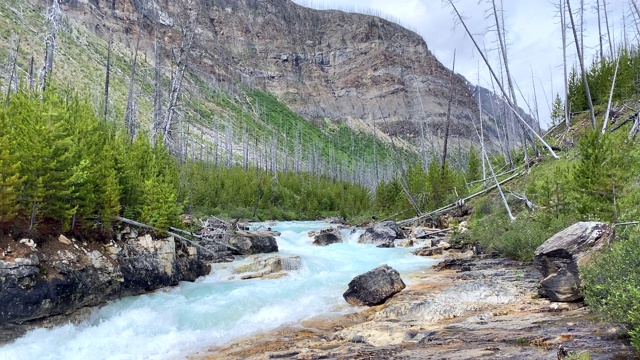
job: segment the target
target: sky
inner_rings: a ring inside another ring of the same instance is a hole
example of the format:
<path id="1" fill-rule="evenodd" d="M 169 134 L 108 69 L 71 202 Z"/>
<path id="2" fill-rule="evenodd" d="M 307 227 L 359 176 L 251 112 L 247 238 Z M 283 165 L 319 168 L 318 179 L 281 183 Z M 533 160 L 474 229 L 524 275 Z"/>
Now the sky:
<path id="1" fill-rule="evenodd" d="M 561 28 L 557 8 L 558 0 L 503 0 L 505 24 L 507 35 L 509 65 L 513 78 L 523 94 L 518 100 L 518 105 L 529 112 L 525 99 L 534 110 L 534 95 L 537 100 L 541 124 L 545 127 L 550 123 L 550 106 L 556 95 L 564 96 Z M 334 9 L 370 13 L 381 13 L 423 36 L 431 52 L 446 66 L 451 68 L 454 50 L 456 54 L 456 72 L 461 74 L 471 82 L 491 89 L 490 74 L 469 37 L 451 9 L 441 0 L 292 0 L 302 5 L 322 9 Z M 490 2 L 486 0 L 457 0 L 456 4 L 477 42 L 488 49 L 488 57 L 493 67 L 498 71 L 496 32 L 492 31 L 493 17 L 489 16 Z M 614 44 L 621 44 L 623 37 L 623 16 L 626 16 L 628 41 L 638 43 L 631 13 L 631 0 L 607 0 L 607 11 L 609 15 L 609 23 Z M 588 65 L 599 53 L 598 18 L 595 5 L 596 0 L 584 0 L 585 4 L 585 61 Z M 567 50 L 569 69 L 577 64 L 572 34 L 567 32 L 568 40 Z M 579 9 L 580 1 L 571 0 L 573 11 Z M 603 34 L 605 53 L 609 53 L 607 37 Z M 602 15 L 602 29 L 605 33 L 604 15 Z"/>

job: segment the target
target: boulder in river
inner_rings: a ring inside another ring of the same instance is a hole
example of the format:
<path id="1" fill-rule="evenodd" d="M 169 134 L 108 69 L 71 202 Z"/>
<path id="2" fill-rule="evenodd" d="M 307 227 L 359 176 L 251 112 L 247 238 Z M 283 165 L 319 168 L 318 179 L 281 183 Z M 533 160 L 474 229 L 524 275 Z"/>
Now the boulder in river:
<path id="1" fill-rule="evenodd" d="M 238 231 L 237 232 L 229 234 L 224 237 L 225 243 L 232 246 L 237 255 L 250 255 L 254 254 L 278 252 L 278 246 L 275 238 L 273 232 L 260 232 Z"/>
<path id="2" fill-rule="evenodd" d="M 386 221 L 375 224 L 373 227 L 367 229 L 360 237 L 358 243 L 373 244 L 381 248 L 395 247 L 394 240 L 406 238 L 405 235 L 401 228 L 393 221 Z"/>
<path id="3" fill-rule="evenodd" d="M 339 230 L 334 228 L 327 228 L 329 229 L 324 229 L 317 232 L 312 232 L 311 234 L 314 238 L 313 245 L 320 246 L 325 246 L 330 245 L 336 243 L 342 243 L 343 241 L 342 237 Z"/>
<path id="4" fill-rule="evenodd" d="M 534 263 L 542 275 L 541 287 L 540 291 L 542 296 L 548 297 L 551 301 L 560 302 L 580 301 L 583 297 L 580 291 L 580 277 L 579 268 L 588 262 L 593 254 L 599 252 L 606 246 L 610 245 L 614 236 L 614 230 L 611 225 L 599 222 L 579 222 L 554 235 L 535 250 Z"/>
<path id="5" fill-rule="evenodd" d="M 257 278 L 266 279 L 270 279 L 279 278 L 287 275 L 286 271 L 293 271 L 301 269 L 302 265 L 302 260 L 299 256 L 289 255 L 252 255 L 233 267 L 233 273 L 240 275 L 240 279 L 244 280 Z"/>
<path id="6" fill-rule="evenodd" d="M 364 306 L 375 306 L 383 303 L 388 299 L 402 290 L 406 287 L 399 274 L 396 270 L 384 264 L 363 274 L 357 276 L 348 284 L 348 289 L 343 295 L 344 299 L 351 305 Z"/>

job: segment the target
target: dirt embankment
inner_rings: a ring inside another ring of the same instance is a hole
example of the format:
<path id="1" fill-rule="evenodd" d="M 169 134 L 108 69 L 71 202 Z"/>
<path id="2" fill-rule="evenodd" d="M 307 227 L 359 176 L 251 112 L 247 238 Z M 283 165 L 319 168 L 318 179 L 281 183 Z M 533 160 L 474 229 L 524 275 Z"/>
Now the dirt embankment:
<path id="1" fill-rule="evenodd" d="M 597 322 L 583 303 L 552 303 L 537 296 L 539 275 L 532 266 L 503 259 L 484 258 L 468 259 L 446 260 L 439 268 L 412 277 L 413 284 L 383 305 L 341 317 L 312 319 L 296 327 L 284 328 L 203 353 L 191 355 L 193 359 L 466 359 L 480 358 L 495 359 L 563 359 L 564 354 L 589 354 L 589 359 L 632 359 L 638 356 L 623 337 L 621 328 Z"/>

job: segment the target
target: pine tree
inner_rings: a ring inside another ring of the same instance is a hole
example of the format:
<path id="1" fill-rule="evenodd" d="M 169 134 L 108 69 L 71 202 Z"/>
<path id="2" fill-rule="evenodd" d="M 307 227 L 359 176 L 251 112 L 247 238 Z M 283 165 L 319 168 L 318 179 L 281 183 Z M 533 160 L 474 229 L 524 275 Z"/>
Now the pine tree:
<path id="1" fill-rule="evenodd" d="M 554 126 L 564 121 L 565 117 L 565 108 L 562 100 L 559 94 L 557 94 L 552 107 L 551 117 L 552 121 L 552 125 Z"/>
<path id="2" fill-rule="evenodd" d="M 17 199 L 18 192 L 23 179 L 20 175 L 20 163 L 18 162 L 16 154 L 11 151 L 15 146 L 9 134 L 4 134 L 0 133 L 0 228 L 9 223 L 18 215 L 19 207 Z M 7 129 L 6 124 L 6 113 L 0 110 L 0 131 Z"/>

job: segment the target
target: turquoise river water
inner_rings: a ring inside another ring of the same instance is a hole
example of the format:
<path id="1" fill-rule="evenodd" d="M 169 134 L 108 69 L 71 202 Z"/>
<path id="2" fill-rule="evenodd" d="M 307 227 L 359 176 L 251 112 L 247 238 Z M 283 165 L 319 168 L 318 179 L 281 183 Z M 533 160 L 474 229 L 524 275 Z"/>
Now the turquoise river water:
<path id="1" fill-rule="evenodd" d="M 89 318 L 80 324 L 70 324 L 49 329 L 32 330 L 17 340 L 0 348 L 0 359 L 6 360 L 21 359 L 174 359 L 204 351 L 209 347 L 222 345 L 252 334 L 268 331 L 284 325 L 293 325 L 315 316 L 347 313 L 360 310 L 344 302 L 342 294 L 353 277 L 385 263 L 398 270 L 408 284 L 406 274 L 424 270 L 433 264 L 432 260 L 412 255 L 410 249 L 402 248 L 380 249 L 370 245 L 356 244 L 361 231 L 341 230 L 346 242 L 325 247 L 313 246 L 307 234 L 310 230 L 325 228 L 330 224 L 319 222 L 281 222 L 267 225 L 282 233 L 277 239 L 280 253 L 301 256 L 303 265 L 302 269 L 290 272 L 288 276 L 271 280 L 229 280 L 229 271 L 214 268 L 210 274 L 193 283 L 184 282 L 173 288 L 111 302 L 94 310 Z"/>

